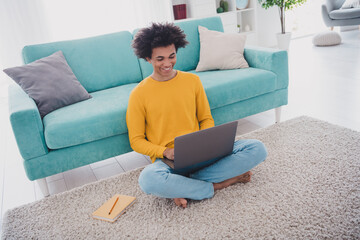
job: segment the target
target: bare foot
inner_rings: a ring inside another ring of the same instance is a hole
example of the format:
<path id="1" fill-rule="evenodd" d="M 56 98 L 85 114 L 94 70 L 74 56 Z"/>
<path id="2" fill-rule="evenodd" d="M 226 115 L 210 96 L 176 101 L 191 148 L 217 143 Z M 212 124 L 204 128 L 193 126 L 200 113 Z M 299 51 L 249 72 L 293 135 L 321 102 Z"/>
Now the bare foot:
<path id="1" fill-rule="evenodd" d="M 241 175 L 231 178 L 219 183 L 213 183 L 214 189 L 215 190 L 219 190 L 227 187 L 236 183 L 246 183 L 251 181 L 251 177 L 252 173 L 253 172 L 249 171 Z M 176 205 L 180 207 L 185 208 L 187 207 L 187 200 L 183 198 L 174 198 L 174 201 Z"/>
<path id="2" fill-rule="evenodd" d="M 213 183 L 214 189 L 215 190 L 219 190 L 230 186 L 236 183 L 246 183 L 251 181 L 251 177 L 252 173 L 253 172 L 249 171 L 241 175 L 231 178 L 219 183 Z"/>
<path id="3" fill-rule="evenodd" d="M 177 206 L 185 208 L 187 207 L 187 200 L 183 198 L 174 198 L 174 201 Z"/>

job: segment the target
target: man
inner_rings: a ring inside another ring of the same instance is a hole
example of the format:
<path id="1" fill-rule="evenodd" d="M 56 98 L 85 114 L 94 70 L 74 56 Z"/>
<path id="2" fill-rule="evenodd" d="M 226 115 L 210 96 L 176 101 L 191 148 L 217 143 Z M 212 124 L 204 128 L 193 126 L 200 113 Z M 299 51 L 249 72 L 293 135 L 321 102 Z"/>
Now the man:
<path id="1" fill-rule="evenodd" d="M 132 45 L 136 55 L 152 64 L 153 73 L 138 84 L 133 90 L 130 96 L 126 117 L 130 143 L 134 151 L 150 156 L 153 163 L 145 168 L 139 176 L 139 185 L 145 193 L 167 198 L 173 198 L 176 205 L 185 208 L 187 204 L 187 199 L 199 200 L 213 197 L 215 191 L 239 182 L 244 183 L 249 182 L 252 174 L 249 170 L 266 159 L 267 154 L 266 147 L 258 140 L 240 140 L 235 142 L 232 154 L 221 159 L 209 166 L 194 172 L 186 174 L 179 174 L 162 162 L 160 158 L 174 159 L 174 141 L 175 137 L 215 126 L 212 117 L 207 97 L 198 75 L 180 71 L 174 69 L 177 50 L 187 45 L 186 37 L 182 30 L 170 23 L 162 24 L 153 23 L 150 27 L 141 29 L 136 35 Z"/>

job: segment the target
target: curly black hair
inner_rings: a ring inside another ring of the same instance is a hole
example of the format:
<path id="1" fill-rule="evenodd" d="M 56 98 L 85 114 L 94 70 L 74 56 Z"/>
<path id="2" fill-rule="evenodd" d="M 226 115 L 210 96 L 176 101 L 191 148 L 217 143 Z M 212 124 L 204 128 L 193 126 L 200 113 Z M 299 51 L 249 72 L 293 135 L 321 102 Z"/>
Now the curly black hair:
<path id="1" fill-rule="evenodd" d="M 172 23 L 153 23 L 150 27 L 140 29 L 138 33 L 136 34 L 132 44 L 135 53 L 138 58 L 142 58 L 146 60 L 146 58 L 151 58 L 152 54 L 152 49 L 159 47 L 166 47 L 174 43 L 176 51 L 180 48 L 184 47 L 189 43 L 186 40 L 186 36 L 183 31 L 177 26 Z"/>

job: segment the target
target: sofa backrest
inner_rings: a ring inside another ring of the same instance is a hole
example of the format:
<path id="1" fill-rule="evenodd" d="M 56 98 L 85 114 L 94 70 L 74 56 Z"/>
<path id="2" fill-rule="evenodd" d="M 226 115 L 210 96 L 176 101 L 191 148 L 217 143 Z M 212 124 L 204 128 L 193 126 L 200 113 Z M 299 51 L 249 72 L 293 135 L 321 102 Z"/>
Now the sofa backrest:
<path id="1" fill-rule="evenodd" d="M 178 49 L 177 56 L 177 62 L 175 66 L 175 69 L 183 71 L 188 71 L 196 69 L 196 67 L 199 61 L 200 49 L 199 35 L 198 28 L 199 25 L 203 26 L 211 30 L 219 31 L 223 32 L 223 27 L 222 22 L 220 17 L 212 17 L 208 18 L 184 21 L 175 23 L 178 26 L 183 30 L 186 35 L 186 40 L 190 43 L 184 48 Z M 142 59 L 140 61 L 141 70 L 144 78 L 148 76 L 152 73 L 152 68 L 151 64 Z M 134 30 L 134 35 L 136 34 L 138 30 Z"/>
<path id="2" fill-rule="evenodd" d="M 62 51 L 69 65 L 80 82 L 88 92 L 92 92 L 126 84 L 140 82 L 142 78 L 139 62 L 131 47 L 132 37 L 131 33 L 126 31 L 81 39 L 26 46 L 22 50 L 24 64 L 32 62 L 36 60 L 50 55 L 60 50 Z"/>

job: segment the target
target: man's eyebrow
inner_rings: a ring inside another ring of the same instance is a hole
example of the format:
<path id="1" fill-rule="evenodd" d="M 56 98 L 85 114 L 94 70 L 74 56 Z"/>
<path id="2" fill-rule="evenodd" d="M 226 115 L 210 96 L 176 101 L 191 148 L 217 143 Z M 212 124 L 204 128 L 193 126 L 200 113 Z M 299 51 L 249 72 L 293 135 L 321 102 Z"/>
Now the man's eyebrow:
<path id="1" fill-rule="evenodd" d="M 164 58 L 164 56 L 158 56 L 155 58 Z M 175 56 L 175 52 L 171 54 L 170 55 L 169 57 L 173 56 L 174 54 Z"/>

